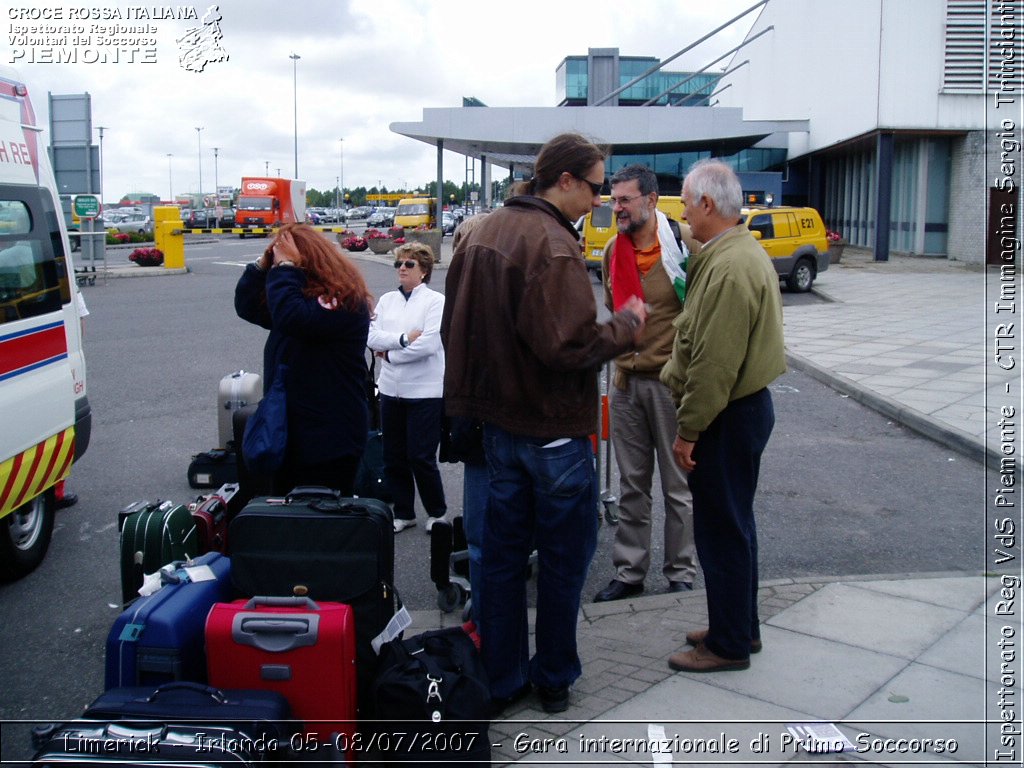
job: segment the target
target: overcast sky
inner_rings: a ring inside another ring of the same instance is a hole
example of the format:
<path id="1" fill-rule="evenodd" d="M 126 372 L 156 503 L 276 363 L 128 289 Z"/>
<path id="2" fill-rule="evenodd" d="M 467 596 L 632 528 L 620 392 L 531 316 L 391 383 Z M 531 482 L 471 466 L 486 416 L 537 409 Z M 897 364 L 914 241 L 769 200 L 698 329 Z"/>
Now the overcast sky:
<path id="1" fill-rule="evenodd" d="M 38 116 L 47 119 L 46 94 L 91 94 L 93 127 L 104 126 L 104 200 L 113 201 L 130 192 L 151 192 L 162 196 L 199 191 L 201 146 L 203 192 L 213 192 L 215 178 L 214 147 L 218 147 L 216 182 L 237 187 L 243 175 L 280 174 L 291 177 L 294 164 L 293 53 L 297 88 L 298 177 L 316 189 L 333 189 L 343 171 L 345 187 L 384 185 L 390 189 L 423 184 L 436 176 L 436 149 L 390 131 L 390 123 L 421 121 L 423 107 L 459 107 L 463 96 L 475 96 L 490 107 L 556 106 L 555 69 L 566 55 L 585 55 L 590 47 L 618 47 L 622 55 L 668 57 L 754 4 L 754 0 L 645 0 L 633 3 L 592 0 L 584 3 L 537 0 L 498 3 L 487 0 L 394 0 L 390 2 L 223 0 L 217 5 L 149 5 L 111 0 L 9 0 L 5 5 L 3 63 L 15 66 L 31 87 Z M 697 70 L 740 42 L 756 17 L 756 11 L 669 65 L 670 70 Z M 46 25 L 63 26 L 119 25 L 135 29 L 121 34 L 156 40 L 132 55 L 97 34 L 76 49 L 72 38 L 40 29 Z M 219 14 L 221 61 L 180 61 L 181 55 L 198 49 L 189 31 L 202 29 L 198 48 L 218 54 L 208 35 Z M 445 152 L 444 178 L 461 181 L 465 174 L 463 156 Z M 167 9 L 188 19 L 144 18 Z"/>

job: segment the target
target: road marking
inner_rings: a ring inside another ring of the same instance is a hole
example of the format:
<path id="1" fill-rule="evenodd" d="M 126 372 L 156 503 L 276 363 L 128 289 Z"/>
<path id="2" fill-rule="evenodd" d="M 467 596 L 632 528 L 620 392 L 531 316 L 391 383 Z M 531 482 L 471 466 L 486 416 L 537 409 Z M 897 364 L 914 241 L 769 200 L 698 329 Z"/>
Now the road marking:
<path id="1" fill-rule="evenodd" d="M 233 261 L 214 261 L 213 264 L 230 266 L 243 267 L 243 268 L 252 261 L 243 261 L 239 262 Z"/>

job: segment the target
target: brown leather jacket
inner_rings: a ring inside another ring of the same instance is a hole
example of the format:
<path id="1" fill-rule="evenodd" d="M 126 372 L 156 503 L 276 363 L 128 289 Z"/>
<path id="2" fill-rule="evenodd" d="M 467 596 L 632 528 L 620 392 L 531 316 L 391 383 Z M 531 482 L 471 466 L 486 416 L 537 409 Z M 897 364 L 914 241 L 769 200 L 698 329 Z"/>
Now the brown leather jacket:
<path id="1" fill-rule="evenodd" d="M 447 274 L 441 333 L 446 352 L 445 402 L 448 415 L 474 417 L 516 434 L 543 438 L 582 437 L 595 432 L 598 416 L 598 371 L 601 364 L 633 347 L 634 316 L 617 312 L 608 323 L 598 323 L 596 303 L 574 227 L 557 208 L 539 197 L 523 196 L 509 199 L 502 208 L 486 217 L 459 245 Z"/>

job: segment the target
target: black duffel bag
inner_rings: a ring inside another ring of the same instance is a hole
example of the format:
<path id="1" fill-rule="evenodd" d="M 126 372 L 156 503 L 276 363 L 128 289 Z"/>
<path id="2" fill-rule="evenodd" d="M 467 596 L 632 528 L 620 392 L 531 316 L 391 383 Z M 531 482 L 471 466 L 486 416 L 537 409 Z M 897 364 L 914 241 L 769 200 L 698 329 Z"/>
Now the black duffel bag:
<path id="1" fill-rule="evenodd" d="M 377 732 L 374 742 L 380 750 L 375 758 L 401 761 L 405 765 L 437 765 L 438 761 L 490 765 L 491 745 L 488 729 L 491 705 L 489 687 L 482 661 L 472 640 L 460 627 L 426 632 L 407 639 L 396 639 L 382 646 L 377 673 L 373 682 L 371 711 L 377 720 L 373 727 Z"/>

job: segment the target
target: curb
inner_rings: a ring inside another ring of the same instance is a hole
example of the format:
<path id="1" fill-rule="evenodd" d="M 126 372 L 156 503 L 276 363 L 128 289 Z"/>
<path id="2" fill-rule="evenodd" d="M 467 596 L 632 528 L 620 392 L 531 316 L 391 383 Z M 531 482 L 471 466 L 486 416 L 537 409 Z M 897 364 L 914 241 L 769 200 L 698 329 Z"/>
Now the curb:
<path id="1" fill-rule="evenodd" d="M 917 410 L 900 404 L 797 353 L 786 350 L 787 363 L 817 380 L 906 427 L 977 462 L 985 464 L 987 458 L 989 462 L 999 465 L 1000 455 L 994 448 L 985 445 L 983 441 Z"/>

